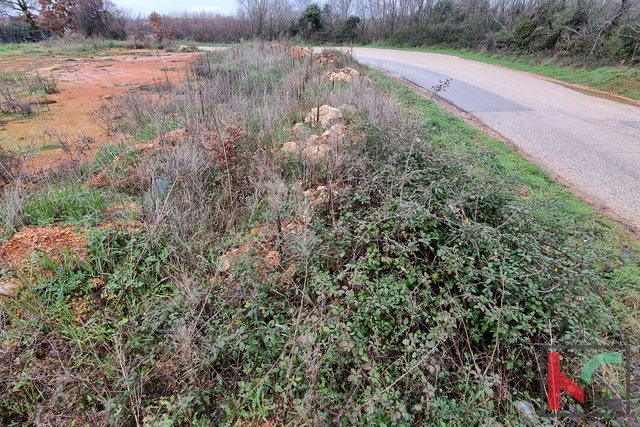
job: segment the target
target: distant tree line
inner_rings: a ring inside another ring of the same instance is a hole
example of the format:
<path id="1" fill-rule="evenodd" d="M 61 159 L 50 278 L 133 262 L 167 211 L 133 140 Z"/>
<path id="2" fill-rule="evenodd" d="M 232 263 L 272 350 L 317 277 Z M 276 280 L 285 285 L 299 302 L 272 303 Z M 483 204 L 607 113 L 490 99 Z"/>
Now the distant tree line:
<path id="1" fill-rule="evenodd" d="M 639 63 L 640 59 L 640 0 L 330 0 L 323 4 L 299 0 L 294 3 L 283 0 L 237 0 L 239 8 L 238 17 L 249 24 L 250 36 L 269 38 L 299 36 L 311 42 L 346 43 L 383 43 L 400 46 L 440 45 L 461 48 L 514 51 L 519 53 L 550 54 Z"/>
<path id="2" fill-rule="evenodd" d="M 329 0 L 325 2 L 314 2 L 310 0 L 236 0 L 239 9 L 233 17 L 206 12 L 193 12 L 162 16 L 166 28 L 172 30 L 175 37 L 202 42 L 232 42 L 255 38 L 278 40 L 294 38 L 311 43 L 383 43 L 400 46 L 436 45 L 489 50 L 506 50 L 520 53 L 551 54 L 630 63 L 640 63 L 640 0 Z M 149 28 L 150 17 L 130 17 L 107 0 L 0 0 L 0 41 L 16 29 L 33 33 L 44 30 L 59 34 L 71 31 L 117 39 L 138 38 Z"/>
<path id="3" fill-rule="evenodd" d="M 237 0 L 238 10 L 234 17 L 199 13 L 185 14 L 171 18 L 177 22 L 178 36 L 200 41 L 227 42 L 258 37 L 269 40 L 297 38 L 310 43 L 381 43 L 399 46 L 439 46 L 560 56 L 630 63 L 640 63 L 640 0 L 329 0 L 323 3 L 306 0 Z"/>
<path id="4" fill-rule="evenodd" d="M 128 17 L 114 4 L 108 0 L 0 0 L 0 42 L 20 42 L 35 41 L 54 34 L 59 35 L 71 32 L 78 33 L 88 36 L 101 36 L 113 39 L 124 39 L 127 35 Z"/>

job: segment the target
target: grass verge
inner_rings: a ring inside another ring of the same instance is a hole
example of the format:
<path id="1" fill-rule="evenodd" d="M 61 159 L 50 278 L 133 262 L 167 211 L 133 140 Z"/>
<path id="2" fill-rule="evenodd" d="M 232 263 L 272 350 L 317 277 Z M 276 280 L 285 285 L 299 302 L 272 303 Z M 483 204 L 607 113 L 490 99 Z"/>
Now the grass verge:
<path id="1" fill-rule="evenodd" d="M 27 55 L 36 57 L 43 56 L 70 56 L 79 57 L 88 56 L 107 49 L 117 48 L 122 46 L 124 42 L 102 39 L 104 38 L 87 38 L 74 35 L 65 37 L 58 37 L 36 43 L 18 43 L 20 44 L 9 43 L 0 45 L 0 56 L 23 56 Z"/>
<path id="2" fill-rule="evenodd" d="M 370 47 L 403 50 L 438 53 L 452 55 L 472 60 L 498 65 L 517 70 L 539 74 L 569 83 L 581 85 L 603 91 L 625 96 L 636 100 L 640 99 L 640 70 L 636 67 L 630 66 L 608 67 L 594 67 L 588 66 L 580 67 L 563 65 L 555 62 L 551 59 L 524 58 L 520 56 L 503 54 L 433 47 L 415 48 L 392 47 L 384 45 L 366 45 Z"/>

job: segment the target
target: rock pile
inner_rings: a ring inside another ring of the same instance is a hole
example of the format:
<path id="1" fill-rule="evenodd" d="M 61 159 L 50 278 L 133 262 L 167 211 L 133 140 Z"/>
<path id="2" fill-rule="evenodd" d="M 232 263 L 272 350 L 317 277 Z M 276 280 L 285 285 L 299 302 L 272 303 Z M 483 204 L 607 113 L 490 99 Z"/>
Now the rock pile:
<path id="1" fill-rule="evenodd" d="M 357 78 L 361 74 L 356 70 L 349 67 L 345 68 L 332 71 L 328 74 L 330 82 L 346 81 L 344 82 L 352 83 L 353 79 Z"/>
<path id="2" fill-rule="evenodd" d="M 309 123 L 313 126 L 320 126 L 326 128 L 338 123 L 342 120 L 342 116 L 341 111 L 336 108 L 331 107 L 327 105 L 324 105 L 318 108 L 314 108 L 305 118 L 305 123 Z"/>

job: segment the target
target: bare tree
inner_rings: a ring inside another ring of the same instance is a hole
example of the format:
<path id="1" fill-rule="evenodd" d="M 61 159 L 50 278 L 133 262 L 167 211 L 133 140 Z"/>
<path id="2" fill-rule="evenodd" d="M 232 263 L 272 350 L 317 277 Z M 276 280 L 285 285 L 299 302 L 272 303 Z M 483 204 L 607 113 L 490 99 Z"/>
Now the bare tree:
<path id="1" fill-rule="evenodd" d="M 296 12 L 300 13 L 305 10 L 308 6 L 314 2 L 314 0 L 294 0 L 294 7 Z"/>
<path id="2" fill-rule="evenodd" d="M 282 33 L 286 28 L 287 23 L 292 19 L 293 13 L 293 9 L 289 0 L 236 0 L 238 4 L 240 14 L 249 20 L 251 27 L 251 34 L 254 36 L 266 36 L 267 32 L 278 34 Z"/>
<path id="3" fill-rule="evenodd" d="M 251 24 L 251 31 L 252 35 L 260 35 L 263 33 L 266 22 L 270 0 L 237 0 L 240 11 L 247 16 Z"/>
<path id="4" fill-rule="evenodd" d="M 32 29 L 38 28 L 37 21 L 39 5 L 36 0 L 0 0 L 0 15 L 13 16 L 17 14 L 22 16 Z"/>
<path id="5" fill-rule="evenodd" d="M 248 33 L 247 25 L 247 21 L 234 16 L 224 16 L 216 13 L 201 11 L 196 12 L 184 12 L 178 15 L 171 15 L 163 17 L 166 25 L 176 25 L 177 29 L 177 35 L 181 38 L 191 39 L 196 41 L 209 42 L 229 42 L 238 41 Z"/>
<path id="6" fill-rule="evenodd" d="M 332 9 L 333 13 L 339 16 L 342 20 L 346 20 L 349 16 L 351 14 L 354 2 L 353 0 L 331 0 L 327 3 L 330 4 Z"/>
<path id="7" fill-rule="evenodd" d="M 76 29 L 82 31 L 85 35 L 90 36 L 97 34 L 105 34 L 107 27 L 105 7 L 103 0 L 84 0 L 76 1 L 72 11 L 72 18 Z"/>
<path id="8" fill-rule="evenodd" d="M 110 0 L 103 0 L 104 19 L 106 27 L 106 36 L 110 38 L 119 39 L 125 39 L 127 35 L 128 18 L 126 13 Z"/>

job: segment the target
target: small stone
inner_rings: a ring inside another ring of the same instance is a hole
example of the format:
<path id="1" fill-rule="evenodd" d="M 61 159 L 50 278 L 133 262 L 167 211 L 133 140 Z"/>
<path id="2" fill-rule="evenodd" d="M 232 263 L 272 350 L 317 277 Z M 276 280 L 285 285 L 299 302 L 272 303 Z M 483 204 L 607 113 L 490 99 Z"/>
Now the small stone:
<path id="1" fill-rule="evenodd" d="M 350 68 L 345 68 L 336 70 L 329 73 L 329 80 L 333 82 L 342 81 L 349 82 L 347 83 L 352 83 L 353 79 L 359 76 L 359 72 L 357 70 Z"/>
<path id="2" fill-rule="evenodd" d="M 515 401 L 514 405 L 516 409 L 521 416 L 526 419 L 529 420 L 533 419 L 533 418 L 535 414 L 535 410 L 532 404 L 528 402 L 520 401 Z"/>
<path id="3" fill-rule="evenodd" d="M 326 153 L 331 150 L 331 146 L 327 144 L 320 144 L 318 145 L 313 145 L 308 147 L 303 150 L 303 155 L 307 158 L 312 160 L 316 160 L 324 158 Z"/>
<path id="4" fill-rule="evenodd" d="M 224 255 L 220 257 L 218 264 L 218 270 L 222 272 L 228 271 L 231 267 L 231 261 L 228 256 Z"/>
<path id="5" fill-rule="evenodd" d="M 294 154 L 300 151 L 300 148 L 296 141 L 292 141 L 285 143 L 282 148 L 282 152 L 290 154 Z"/>
<path id="6" fill-rule="evenodd" d="M 281 261 L 280 254 L 278 251 L 270 251 L 267 255 L 265 259 L 265 261 L 268 265 L 275 266 L 279 265 Z"/>
<path id="7" fill-rule="evenodd" d="M 19 284 L 14 282 L 12 279 L 5 279 L 4 281 L 0 282 L 0 296 L 4 296 L 11 297 L 15 296 L 17 288 L 19 287 Z"/>

